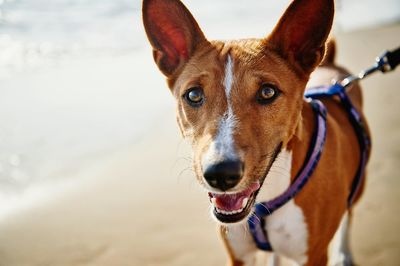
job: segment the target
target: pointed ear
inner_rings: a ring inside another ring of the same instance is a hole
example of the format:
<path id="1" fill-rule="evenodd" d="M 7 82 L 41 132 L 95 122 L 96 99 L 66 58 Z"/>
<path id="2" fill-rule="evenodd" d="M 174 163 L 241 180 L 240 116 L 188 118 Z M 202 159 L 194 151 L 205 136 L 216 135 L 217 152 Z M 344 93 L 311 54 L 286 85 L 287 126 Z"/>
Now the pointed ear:
<path id="1" fill-rule="evenodd" d="M 143 8 L 142 10 L 144 26 L 149 40 L 153 48 L 153 53 L 154 59 L 160 69 L 167 77 L 172 75 L 188 60 L 195 50 L 198 45 L 206 40 L 196 21 L 186 7 L 178 0 L 143 0 Z"/>
<path id="2" fill-rule="evenodd" d="M 282 56 L 295 66 L 298 70 L 304 74 L 308 74 L 312 72 L 317 65 L 321 62 L 325 52 L 325 43 L 331 29 L 334 15 L 334 0 L 294 0 L 287 9 L 270 36 L 267 38 L 267 42 Z"/>

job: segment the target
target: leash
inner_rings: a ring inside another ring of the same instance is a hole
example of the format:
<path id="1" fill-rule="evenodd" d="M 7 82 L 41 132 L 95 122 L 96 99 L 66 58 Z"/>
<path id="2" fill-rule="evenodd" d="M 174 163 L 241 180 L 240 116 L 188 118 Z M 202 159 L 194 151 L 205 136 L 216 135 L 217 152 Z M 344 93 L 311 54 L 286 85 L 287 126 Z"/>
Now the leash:
<path id="1" fill-rule="evenodd" d="M 329 97 L 338 96 L 342 105 L 347 112 L 349 119 L 355 130 L 358 140 L 361 154 L 358 168 L 351 187 L 351 192 L 348 198 L 348 208 L 351 207 L 364 178 L 365 168 L 368 158 L 369 151 L 371 146 L 371 141 L 368 135 L 361 115 L 354 106 L 346 92 L 348 88 L 353 82 L 361 80 L 375 72 L 380 71 L 384 73 L 392 71 L 400 64 L 400 47 L 392 51 L 387 51 L 381 56 L 377 58 L 375 64 L 371 67 L 359 73 L 357 76 L 351 75 L 340 81 L 337 81 L 334 85 L 315 87 L 307 90 L 304 95 L 306 99 L 311 105 L 316 115 L 316 127 L 306 159 L 301 169 L 288 189 L 280 195 L 270 201 L 257 203 L 255 205 L 253 214 L 249 217 L 248 222 L 249 229 L 258 248 L 265 251 L 274 251 L 268 239 L 268 233 L 265 229 L 266 217 L 284 205 L 298 194 L 312 175 L 319 161 L 325 144 L 327 126 L 326 123 L 327 109 L 319 99 Z"/>
<path id="2" fill-rule="evenodd" d="M 400 47 L 398 47 L 398 48 L 392 51 L 385 51 L 381 56 L 376 58 L 376 61 L 374 65 L 367 69 L 361 72 L 356 76 L 351 75 L 347 77 L 340 82 L 343 87 L 347 87 L 352 83 L 355 81 L 359 81 L 376 72 L 379 71 L 383 73 L 389 72 L 394 70 L 400 63 Z"/>

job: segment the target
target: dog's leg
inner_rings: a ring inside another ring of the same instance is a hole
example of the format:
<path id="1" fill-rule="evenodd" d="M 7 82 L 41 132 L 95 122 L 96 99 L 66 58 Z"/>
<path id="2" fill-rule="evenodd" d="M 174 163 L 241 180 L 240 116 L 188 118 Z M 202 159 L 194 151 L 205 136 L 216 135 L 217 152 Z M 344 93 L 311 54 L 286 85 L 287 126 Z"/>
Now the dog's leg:
<path id="1" fill-rule="evenodd" d="M 350 220 L 351 216 L 347 211 L 342 218 L 340 225 L 330 245 L 330 253 L 328 265 L 331 266 L 349 266 L 353 265 L 353 262 L 349 244 L 349 230 Z"/>
<path id="2" fill-rule="evenodd" d="M 253 240 L 248 228 L 247 224 L 234 224 L 236 225 L 223 226 L 219 226 L 219 230 L 226 249 L 228 253 L 229 259 L 228 265 L 233 266 L 251 266 L 255 265 L 256 261 L 256 254 L 257 248 Z"/>

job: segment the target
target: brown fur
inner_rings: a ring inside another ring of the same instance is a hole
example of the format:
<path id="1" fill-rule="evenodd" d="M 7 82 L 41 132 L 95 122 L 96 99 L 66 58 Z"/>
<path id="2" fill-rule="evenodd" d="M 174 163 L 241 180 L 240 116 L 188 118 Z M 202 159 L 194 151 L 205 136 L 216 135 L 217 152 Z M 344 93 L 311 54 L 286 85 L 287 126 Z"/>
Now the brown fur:
<path id="1" fill-rule="evenodd" d="M 228 54 L 233 58 L 235 81 L 232 88 L 231 97 L 233 111 L 240 122 L 235 129 L 234 139 L 240 158 L 246 165 L 243 179 L 232 191 L 241 191 L 265 175 L 265 166 L 272 160 L 271 155 L 279 144 L 293 152 L 292 178 L 296 175 L 305 159 L 315 127 L 314 119 L 315 115 L 308 103 L 303 100 L 303 94 L 311 72 L 322 62 L 320 67 L 315 70 L 309 84 L 323 85 L 348 74 L 345 70 L 334 65 L 335 46 L 333 41 L 329 42 L 325 59 L 322 61 L 326 49 L 324 45 L 333 21 L 333 0 L 297 0 L 292 3 L 270 36 L 261 40 L 253 39 L 224 42 L 206 40 L 200 29 L 189 12 L 178 0 L 144 0 L 143 11 L 144 21 L 147 33 L 154 50 L 155 60 L 162 72 L 166 75 L 169 86 L 177 102 L 177 120 L 183 135 L 190 140 L 194 151 L 194 168 L 199 182 L 204 183 L 201 161 L 212 140 L 217 132 L 219 119 L 228 107 L 223 82 L 226 61 Z M 312 180 L 295 199 L 295 204 L 301 208 L 305 216 L 309 234 L 308 243 L 308 265 L 325 265 L 327 261 L 327 248 L 347 208 L 347 199 L 360 156 L 357 138 L 345 112 L 337 99 L 325 99 L 324 104 L 328 107 L 329 114 L 327 120 L 328 130 L 326 143 L 321 160 L 313 175 Z M 254 99 L 262 83 L 271 83 L 280 89 L 281 95 L 269 105 L 260 105 Z M 182 96 L 188 89 L 201 85 L 207 98 L 201 108 L 193 108 L 186 103 Z M 350 95 L 356 106 L 361 110 L 362 101 L 360 88 L 354 84 Z M 242 265 L 222 234 L 232 265 Z M 163 6 L 167 6 L 175 15 L 171 22 L 162 11 Z M 164 29 L 156 21 L 160 16 Z"/>

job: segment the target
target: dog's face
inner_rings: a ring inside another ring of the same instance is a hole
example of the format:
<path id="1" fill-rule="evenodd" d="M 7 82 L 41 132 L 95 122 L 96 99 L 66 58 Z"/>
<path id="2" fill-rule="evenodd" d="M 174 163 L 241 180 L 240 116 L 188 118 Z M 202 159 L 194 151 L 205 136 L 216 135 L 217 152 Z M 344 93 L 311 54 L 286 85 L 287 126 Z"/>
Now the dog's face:
<path id="1" fill-rule="evenodd" d="M 191 143 L 194 151 L 194 167 L 198 180 L 207 190 L 214 208 L 213 213 L 218 220 L 225 223 L 239 222 L 247 217 L 251 211 L 257 194 L 274 160 L 283 147 L 288 148 L 288 144 L 295 133 L 301 117 L 304 89 L 310 73 L 320 62 L 324 54 L 324 45 L 332 23 L 333 15 L 333 0 L 295 0 L 287 10 L 270 36 L 259 40 L 254 39 L 228 42 L 208 41 L 191 14 L 179 0 L 143 0 L 143 18 L 146 31 L 153 48 L 154 58 L 161 71 L 166 75 L 169 86 L 177 101 L 177 113 L 178 123 L 183 134 Z"/>

